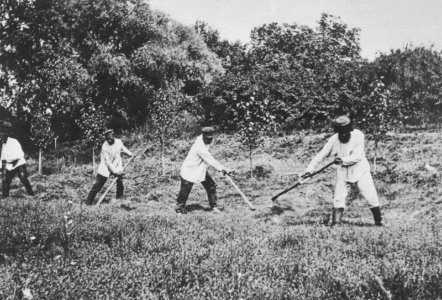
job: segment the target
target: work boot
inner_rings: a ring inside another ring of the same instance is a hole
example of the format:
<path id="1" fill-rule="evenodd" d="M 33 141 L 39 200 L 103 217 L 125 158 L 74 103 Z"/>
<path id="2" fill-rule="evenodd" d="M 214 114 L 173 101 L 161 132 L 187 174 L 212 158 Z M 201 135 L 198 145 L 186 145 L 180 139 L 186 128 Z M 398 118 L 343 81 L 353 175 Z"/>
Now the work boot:
<path id="1" fill-rule="evenodd" d="M 376 226 L 383 226 L 382 222 L 382 218 L 381 214 L 380 207 L 372 207 L 370 209 L 372 213 L 374 221 Z"/>
<path id="2" fill-rule="evenodd" d="M 333 208 L 332 215 L 332 220 L 331 227 L 335 226 L 336 225 L 341 225 L 342 221 L 343 214 L 344 210 L 344 208 Z"/>
<path id="3" fill-rule="evenodd" d="M 176 207 L 175 211 L 177 212 L 175 213 L 182 214 L 186 214 L 187 212 L 187 208 L 186 210 L 185 206 L 179 206 L 177 207 Z"/>
<path id="4" fill-rule="evenodd" d="M 330 221 L 331 216 L 330 212 L 328 212 L 322 216 L 322 219 L 321 224 L 327 226 L 328 226 L 328 225 Z M 333 214 L 333 209 L 332 212 Z"/>
<path id="5" fill-rule="evenodd" d="M 216 207 L 213 207 L 211 210 L 213 213 L 218 214 L 222 212 Z"/>

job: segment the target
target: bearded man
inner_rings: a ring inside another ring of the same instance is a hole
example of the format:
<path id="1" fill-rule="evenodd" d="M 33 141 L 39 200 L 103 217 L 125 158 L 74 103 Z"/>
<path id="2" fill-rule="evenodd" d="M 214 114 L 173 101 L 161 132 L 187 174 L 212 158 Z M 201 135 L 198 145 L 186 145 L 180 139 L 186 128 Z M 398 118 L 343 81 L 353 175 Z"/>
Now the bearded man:
<path id="1" fill-rule="evenodd" d="M 332 122 L 336 133 L 330 137 L 325 145 L 322 149 L 312 160 L 301 177 L 309 177 L 310 173 L 314 170 L 318 163 L 328 156 L 335 156 L 335 163 L 338 165 L 337 170 L 337 177 L 333 202 L 332 221 L 331 226 L 337 225 L 341 224 L 342 218 L 345 208 L 347 197 L 351 188 L 353 187 L 357 188 L 362 196 L 369 204 L 374 220 L 375 226 L 383 226 L 381 212 L 379 205 L 379 200 L 370 171 L 370 166 L 365 154 L 364 135 L 361 131 L 353 128 L 350 119 L 346 116 L 340 116 Z"/>

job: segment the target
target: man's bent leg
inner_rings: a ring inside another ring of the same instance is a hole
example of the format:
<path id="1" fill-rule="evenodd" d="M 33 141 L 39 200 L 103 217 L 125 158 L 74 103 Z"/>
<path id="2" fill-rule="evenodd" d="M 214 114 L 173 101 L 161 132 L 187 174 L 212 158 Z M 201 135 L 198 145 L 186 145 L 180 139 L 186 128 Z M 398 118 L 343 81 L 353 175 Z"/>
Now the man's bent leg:
<path id="1" fill-rule="evenodd" d="M 217 205 L 216 184 L 212 177 L 208 174 L 210 173 L 206 173 L 206 177 L 205 181 L 202 182 L 202 184 L 206 191 L 208 196 L 208 199 L 210 206 L 212 209 L 217 206 Z"/>
<path id="2" fill-rule="evenodd" d="M 376 189 L 371 175 L 372 174 L 368 173 L 361 177 L 358 183 L 358 188 L 361 194 L 366 200 L 370 206 L 370 209 L 372 213 L 374 221 L 376 226 L 382 226 L 382 216 L 381 211 L 379 206 L 380 204 Z"/>
<path id="3" fill-rule="evenodd" d="M 123 179 L 123 175 L 120 175 L 117 177 L 116 186 L 117 184 L 116 199 L 121 199 L 123 196 L 124 190 Z"/>
<path id="4" fill-rule="evenodd" d="M 17 170 L 18 176 L 20 180 L 24 186 L 26 190 L 28 195 L 34 195 L 32 188 L 28 179 L 28 174 L 27 170 L 26 165 L 22 165 L 16 168 Z"/>
<path id="5" fill-rule="evenodd" d="M 2 185 L 2 195 L 4 198 L 9 197 L 9 194 L 11 182 L 15 174 L 15 170 L 2 170 L 6 173 L 5 174 Z"/>
<path id="6" fill-rule="evenodd" d="M 357 183 L 357 187 L 358 187 L 360 193 L 368 203 L 370 207 L 377 207 L 380 205 L 378 196 L 372 177 L 370 173 L 366 173 L 368 174 L 363 175 Z"/>
<path id="7" fill-rule="evenodd" d="M 95 183 L 90 191 L 86 201 L 87 206 L 88 205 L 92 205 L 95 198 L 97 194 L 102 188 L 107 180 L 107 177 L 105 177 L 99 174 L 97 174 Z"/>
<path id="8" fill-rule="evenodd" d="M 345 210 L 345 202 L 348 195 L 349 185 L 345 181 L 338 178 L 336 184 L 335 189 L 335 193 L 334 197 L 333 202 L 332 221 L 331 226 L 333 226 L 341 224 L 342 219 L 344 210 Z"/>
<path id="9" fill-rule="evenodd" d="M 185 213 L 185 206 L 189 195 L 192 189 L 193 185 L 193 183 L 186 180 L 181 177 L 181 184 L 179 193 L 177 199 L 177 203 L 176 212 L 181 213 Z"/>

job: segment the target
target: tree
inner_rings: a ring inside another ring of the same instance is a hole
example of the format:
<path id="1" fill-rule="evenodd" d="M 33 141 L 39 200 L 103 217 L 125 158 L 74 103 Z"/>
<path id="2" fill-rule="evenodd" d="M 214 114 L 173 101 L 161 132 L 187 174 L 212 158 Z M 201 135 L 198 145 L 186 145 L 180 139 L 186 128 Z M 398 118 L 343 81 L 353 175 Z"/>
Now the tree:
<path id="1" fill-rule="evenodd" d="M 55 135 L 51 128 L 51 116 L 52 114 L 50 110 L 46 110 L 45 112 L 39 112 L 34 115 L 34 120 L 32 121 L 31 134 L 30 136 L 35 145 L 37 145 L 39 149 L 39 154 L 38 173 L 42 175 L 42 154 L 43 150 L 47 148 L 52 141 Z"/>
<path id="2" fill-rule="evenodd" d="M 176 126 L 181 116 L 180 113 L 180 108 L 183 102 L 183 96 L 176 85 L 169 84 L 162 88 L 161 88 L 155 93 L 153 102 L 151 107 L 152 111 L 151 116 L 151 125 L 154 131 L 155 139 L 159 142 L 160 146 L 162 169 L 162 174 L 164 177 L 166 173 L 165 160 L 165 148 L 168 140 L 177 130 Z"/>
<path id="3" fill-rule="evenodd" d="M 202 37 L 202 38 L 210 50 L 214 53 L 221 59 L 223 68 L 228 72 L 234 70 L 239 67 L 239 68 L 246 63 L 245 58 L 246 50 L 246 46 L 241 44 L 240 42 L 231 43 L 227 40 L 222 40 L 218 31 L 212 28 L 206 23 L 201 21 L 197 21 L 194 27 L 197 34 Z"/>
<path id="4" fill-rule="evenodd" d="M 77 124 L 81 130 L 82 134 L 82 138 L 83 144 L 92 148 L 93 172 L 95 176 L 95 149 L 99 148 L 103 140 L 103 132 L 109 127 L 110 118 L 102 106 L 96 108 L 92 102 L 89 102 L 88 105 L 83 107 L 80 111 L 81 117 L 76 120 Z"/>
<path id="5" fill-rule="evenodd" d="M 237 91 L 238 94 L 234 96 L 236 102 L 236 106 L 234 114 L 235 116 L 234 121 L 242 138 L 242 140 L 247 147 L 250 165 L 250 175 L 253 179 L 253 150 L 260 145 L 262 136 L 274 122 L 274 116 L 272 116 L 268 109 L 269 101 L 260 94 L 254 91 L 253 87 Z"/>
<path id="6" fill-rule="evenodd" d="M 109 114 L 111 126 L 116 129 L 125 129 L 143 125 L 150 116 L 150 96 L 167 81 L 178 82 L 183 85 L 182 92 L 193 97 L 217 74 L 223 72 L 221 61 L 208 48 L 201 38 L 192 28 L 178 24 L 162 13 L 151 9 L 148 3 L 142 0 L 100 0 L 94 1 L 72 0 L 5 0 L 0 3 L 0 89 L 3 93 L 1 101 L 15 117 L 33 127 L 33 113 L 48 108 L 52 109 L 51 125 L 56 134 L 62 140 L 82 137 L 76 120 L 82 115 L 81 110 L 92 103 L 94 107 L 101 107 Z"/>
<path id="7" fill-rule="evenodd" d="M 234 108 L 236 104 L 228 91 L 236 88 L 238 77 L 252 77 L 257 90 L 268 102 L 267 108 L 281 127 L 290 130 L 296 128 L 307 128 L 326 121 L 339 109 L 342 93 L 350 94 L 355 91 L 348 87 L 347 79 L 351 70 L 361 62 L 358 29 L 349 28 L 338 18 L 323 13 L 316 29 L 307 26 L 271 23 L 253 29 L 251 33 L 251 43 L 242 56 L 241 63 L 227 69 L 226 74 L 215 79 L 204 91 L 199 98 L 206 115 L 206 119 L 212 119 L 214 123 L 221 124 L 226 127 L 231 124 Z M 215 45 L 213 49 L 218 49 L 217 35 L 206 29 L 206 40 Z M 203 27 L 200 31 L 204 32 Z"/>
<path id="8" fill-rule="evenodd" d="M 383 141 L 387 136 L 387 132 L 396 128 L 401 122 L 400 115 L 400 104 L 398 100 L 394 98 L 395 92 L 393 91 L 382 82 L 380 77 L 380 79 L 373 81 L 369 86 L 369 93 L 358 102 L 355 107 L 357 112 L 356 119 L 356 123 L 363 128 L 363 129 L 374 142 L 374 157 L 373 161 L 374 169 L 376 173 L 379 142 Z"/>
<path id="9" fill-rule="evenodd" d="M 406 124 L 422 124 L 439 122 L 442 114 L 442 82 L 442 54 L 430 48 L 406 46 L 404 49 L 392 51 L 388 54 L 382 54 L 376 59 L 374 63 L 377 67 L 379 76 L 383 76 L 384 83 L 388 86 L 396 86 L 397 99 L 401 101 Z"/>

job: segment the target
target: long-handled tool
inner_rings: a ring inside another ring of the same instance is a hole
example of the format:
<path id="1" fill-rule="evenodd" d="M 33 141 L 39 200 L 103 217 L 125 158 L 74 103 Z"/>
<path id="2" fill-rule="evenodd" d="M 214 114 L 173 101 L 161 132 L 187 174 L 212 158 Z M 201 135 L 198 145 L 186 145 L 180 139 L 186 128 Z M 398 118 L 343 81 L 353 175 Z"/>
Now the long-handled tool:
<path id="1" fill-rule="evenodd" d="M 226 174 L 224 175 L 237 191 L 241 196 L 244 201 L 249 207 L 252 211 L 256 209 L 248 199 L 239 188 L 230 177 L 228 174 Z"/>
<path id="2" fill-rule="evenodd" d="M 103 194 L 99 199 L 96 204 L 96 206 L 99 206 L 106 196 L 118 179 L 118 177 L 115 177 L 112 181 L 111 183 Z M 140 153 L 131 157 L 130 158 L 123 167 L 122 171 L 124 171 L 124 170 L 134 158 L 143 154 L 148 150 L 150 146 L 148 146 Z"/>
<path id="3" fill-rule="evenodd" d="M 329 167 L 336 163 L 333 161 L 323 167 L 317 171 L 311 174 L 307 177 L 300 180 L 298 180 L 298 182 L 292 186 L 283 191 L 276 195 L 271 198 L 272 201 L 274 201 L 280 196 L 286 193 L 295 188 L 306 181 L 310 178 L 322 172 Z"/>

